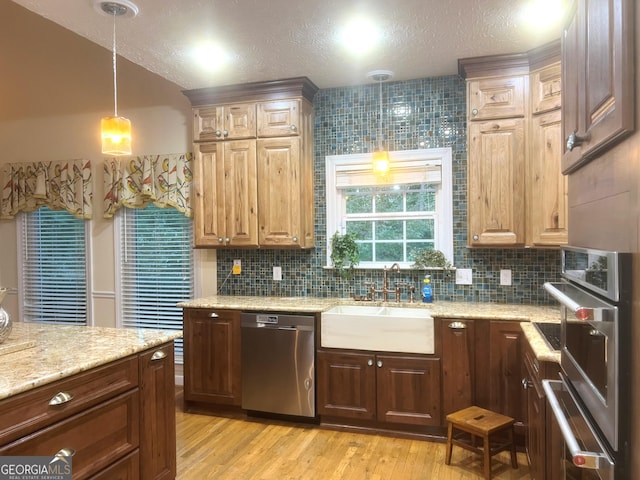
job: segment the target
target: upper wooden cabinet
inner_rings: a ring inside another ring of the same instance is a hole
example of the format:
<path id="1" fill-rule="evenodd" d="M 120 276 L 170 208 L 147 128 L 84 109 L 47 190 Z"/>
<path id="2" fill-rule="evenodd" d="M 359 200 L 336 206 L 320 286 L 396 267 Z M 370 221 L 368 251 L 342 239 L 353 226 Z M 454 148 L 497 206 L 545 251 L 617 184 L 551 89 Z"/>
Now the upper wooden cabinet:
<path id="1" fill-rule="evenodd" d="M 259 247 L 275 248 L 279 247 L 310 248 L 315 247 L 314 226 L 313 140 L 313 117 L 312 98 L 318 88 L 305 77 L 276 81 L 189 91 L 185 92 L 194 106 L 195 196 L 195 246 L 220 248 Z"/>
<path id="2" fill-rule="evenodd" d="M 252 138 L 256 136 L 256 104 L 237 104 L 231 105 L 194 108 L 194 141 L 213 141 L 237 139 Z"/>
<path id="3" fill-rule="evenodd" d="M 523 194 L 525 178 L 525 123 L 523 118 L 478 122 L 471 122 L 468 127 L 468 243 L 472 246 L 478 245 L 487 246 L 523 245 L 525 238 L 525 199 Z"/>
<path id="4" fill-rule="evenodd" d="M 504 118 L 521 117 L 525 116 L 526 92 L 526 79 L 523 75 L 522 76 L 508 77 L 486 78 L 468 81 L 467 85 L 468 95 L 468 111 L 470 120 L 480 120 Z"/>
<path id="5" fill-rule="evenodd" d="M 547 67 L 537 70 L 531 73 L 530 78 L 530 85 L 531 113 L 535 115 L 549 111 L 561 109 L 561 67 L 560 63 L 555 63 Z"/>
<path id="6" fill-rule="evenodd" d="M 571 172 L 596 156 L 601 154 L 626 135 L 634 130 L 634 87 L 634 0 L 576 0 L 573 12 L 565 27 L 562 44 L 563 84 L 563 136 L 564 154 L 562 160 L 563 173 Z"/>
<path id="7" fill-rule="evenodd" d="M 238 140 L 234 141 L 194 144 L 195 153 L 194 160 L 194 196 L 195 200 L 194 239 L 196 246 L 205 247 L 258 247 L 256 143 L 252 140 Z"/>
<path id="8" fill-rule="evenodd" d="M 467 78 L 468 108 L 468 247 L 555 247 L 567 243 L 567 223 L 566 182 L 561 173 L 561 143 L 559 117 L 561 95 L 560 44 L 556 42 L 524 54 L 463 59 L 459 61 L 460 73 Z"/>

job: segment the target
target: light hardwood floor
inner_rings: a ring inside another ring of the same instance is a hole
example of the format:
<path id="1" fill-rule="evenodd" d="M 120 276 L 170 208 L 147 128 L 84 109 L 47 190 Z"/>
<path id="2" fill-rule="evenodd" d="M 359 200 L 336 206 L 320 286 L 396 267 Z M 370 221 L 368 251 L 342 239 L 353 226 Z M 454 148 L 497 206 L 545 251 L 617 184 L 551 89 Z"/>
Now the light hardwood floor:
<path id="1" fill-rule="evenodd" d="M 480 456 L 454 446 L 451 466 L 444 465 L 445 445 L 441 443 L 384 436 L 336 431 L 308 425 L 257 419 L 246 420 L 228 417 L 188 413 L 184 412 L 179 394 L 177 412 L 177 480 L 282 480 L 286 479 L 315 480 L 418 480 L 479 480 L 483 478 Z M 508 451 L 492 457 L 492 478 L 496 480 L 519 480 L 530 479 L 525 454 L 518 453 L 519 469 L 511 469 Z"/>

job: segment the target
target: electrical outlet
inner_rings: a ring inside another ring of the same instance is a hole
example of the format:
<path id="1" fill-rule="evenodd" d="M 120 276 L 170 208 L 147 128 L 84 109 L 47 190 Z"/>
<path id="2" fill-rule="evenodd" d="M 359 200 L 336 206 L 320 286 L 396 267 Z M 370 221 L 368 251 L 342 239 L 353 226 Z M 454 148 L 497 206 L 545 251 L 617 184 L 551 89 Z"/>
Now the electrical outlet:
<path id="1" fill-rule="evenodd" d="M 471 285 L 472 283 L 472 269 L 456 269 L 456 284 L 463 285 Z"/>
<path id="2" fill-rule="evenodd" d="M 282 270 L 280 266 L 274 266 L 273 269 L 273 280 L 276 281 L 281 281 L 282 279 Z"/>
<path id="3" fill-rule="evenodd" d="M 504 270 L 500 270 L 500 285 L 508 286 L 512 285 L 512 271 L 509 269 L 502 269 Z"/>

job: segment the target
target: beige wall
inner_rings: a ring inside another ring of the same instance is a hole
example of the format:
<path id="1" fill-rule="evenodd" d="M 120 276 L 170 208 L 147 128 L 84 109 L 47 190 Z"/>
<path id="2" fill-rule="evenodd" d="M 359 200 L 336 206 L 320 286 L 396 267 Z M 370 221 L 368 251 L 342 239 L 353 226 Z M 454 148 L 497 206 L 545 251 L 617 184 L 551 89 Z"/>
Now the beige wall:
<path id="1" fill-rule="evenodd" d="M 94 185 L 94 218 L 90 223 L 92 296 L 94 325 L 115 326 L 115 281 L 113 220 L 102 219 L 102 158 L 99 134 L 100 118 L 113 113 L 113 78 L 111 52 L 11 2 L 0 2 L 0 17 L 3 25 L 0 32 L 0 163 L 80 158 L 91 159 Z M 118 114 L 130 118 L 133 128 L 133 154 L 174 153 L 191 151 L 191 111 L 189 102 L 178 86 L 138 66 L 118 57 Z M 18 279 L 16 222 L 0 220 L 0 286 L 16 288 Z M 200 261 L 204 289 L 197 294 L 209 294 L 215 283 L 215 252 L 195 252 Z M 4 307 L 17 319 L 17 294 L 12 291 L 5 301 Z"/>

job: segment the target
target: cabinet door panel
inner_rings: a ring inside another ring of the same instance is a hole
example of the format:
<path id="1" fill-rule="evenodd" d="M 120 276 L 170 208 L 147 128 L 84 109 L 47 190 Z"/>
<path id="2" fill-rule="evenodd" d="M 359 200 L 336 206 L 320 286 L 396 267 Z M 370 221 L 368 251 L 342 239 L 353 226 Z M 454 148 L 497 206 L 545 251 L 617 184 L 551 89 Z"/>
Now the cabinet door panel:
<path id="1" fill-rule="evenodd" d="M 525 237 L 525 207 L 524 196 L 525 162 L 524 119 L 510 119 L 485 122 L 470 122 L 469 127 L 468 192 L 468 246 L 524 245 Z"/>
<path id="2" fill-rule="evenodd" d="M 491 78 L 472 80 L 468 82 L 469 110 L 469 120 L 480 120 L 504 118 L 521 117 L 525 116 L 525 101 L 526 85 L 527 79 L 523 76 L 517 77 L 509 77 Z"/>
<path id="3" fill-rule="evenodd" d="M 386 355 L 377 355 L 376 360 L 378 401 L 377 410 L 377 419 L 381 421 L 414 425 L 437 426 L 441 425 L 440 374 L 440 358 L 420 358 Z"/>
<path id="4" fill-rule="evenodd" d="M 194 161 L 194 196 L 195 200 L 194 209 L 194 242 L 196 246 L 223 246 L 226 233 L 224 207 L 224 189 L 217 186 L 223 186 L 224 172 L 224 146 L 222 142 L 195 145 L 196 153 Z"/>
<path id="5" fill-rule="evenodd" d="M 526 405 L 524 401 L 522 385 L 523 372 L 522 363 L 523 356 L 522 339 L 523 335 L 522 330 L 518 322 L 491 322 L 490 329 L 490 389 L 489 393 L 490 409 L 497 412 L 514 418 L 518 424 L 526 420 Z"/>
<path id="6" fill-rule="evenodd" d="M 282 245 L 299 245 L 302 227 L 300 223 L 301 217 L 301 204 L 300 145 L 299 139 L 294 137 L 258 140 L 258 177 L 260 181 L 258 192 L 260 209 L 259 216 L 259 241 L 261 245 L 275 246 Z"/>
<path id="7" fill-rule="evenodd" d="M 140 459 L 142 480 L 173 480 L 176 475 L 176 432 L 175 411 L 176 407 L 175 394 L 174 343 L 171 343 L 154 348 L 140 355 L 141 403 Z"/>
<path id="8" fill-rule="evenodd" d="M 633 0 L 602 1 L 598 0 L 586 0 L 577 2 L 577 8 L 567 24 L 563 41 L 564 93 L 571 89 L 575 91 L 564 103 L 563 131 L 565 147 L 563 159 L 563 171 L 568 174 L 608 148 L 635 129 L 634 113 L 634 31 Z M 566 141 L 573 132 L 584 139 L 583 143 L 571 149 L 566 145 Z"/>
<path id="9" fill-rule="evenodd" d="M 225 138 L 230 140 L 233 139 L 254 138 L 256 135 L 256 108 L 255 104 L 237 104 L 225 106 Z"/>
<path id="10" fill-rule="evenodd" d="M 282 100 L 284 101 L 263 102 L 258 104 L 258 137 L 266 137 L 294 136 L 301 133 L 300 112 L 300 101 L 296 100 Z"/>
<path id="11" fill-rule="evenodd" d="M 185 400 L 218 404 L 241 405 L 241 394 L 240 313 L 235 311 L 215 311 L 192 309 L 185 309 L 184 334 L 184 348 Z"/>
<path id="12" fill-rule="evenodd" d="M 230 247 L 245 246 L 258 246 L 257 211 L 257 179 L 256 148 L 255 141 L 251 140 L 224 142 L 224 212 L 218 212 L 219 216 L 225 215 L 226 230 L 225 241 Z"/>
<path id="13" fill-rule="evenodd" d="M 531 91 L 531 110 L 533 114 L 543 113 L 551 110 L 555 110 L 561 108 L 561 69 L 560 62 L 532 73 L 530 85 Z"/>
<path id="14" fill-rule="evenodd" d="M 317 351 L 318 401 L 318 414 L 360 419 L 374 419 L 376 414 L 376 376 L 373 354 L 366 354 Z"/>
<path id="15" fill-rule="evenodd" d="M 475 404 L 474 392 L 474 343 L 475 339 L 474 332 L 474 321 L 468 321 L 442 319 L 441 324 L 442 353 L 443 389 L 443 416 Z"/>
<path id="16" fill-rule="evenodd" d="M 194 110 L 194 141 L 212 141 L 224 139 L 223 131 L 225 130 L 224 123 L 224 111 L 222 106 L 213 106 L 211 107 L 201 107 Z"/>
<path id="17" fill-rule="evenodd" d="M 567 177 L 561 174 L 561 111 L 552 112 L 534 117 L 532 127 L 532 140 L 531 157 L 529 165 L 529 181 L 528 185 L 530 238 L 528 244 L 542 246 L 567 244 L 568 238 L 568 232 Z"/>

